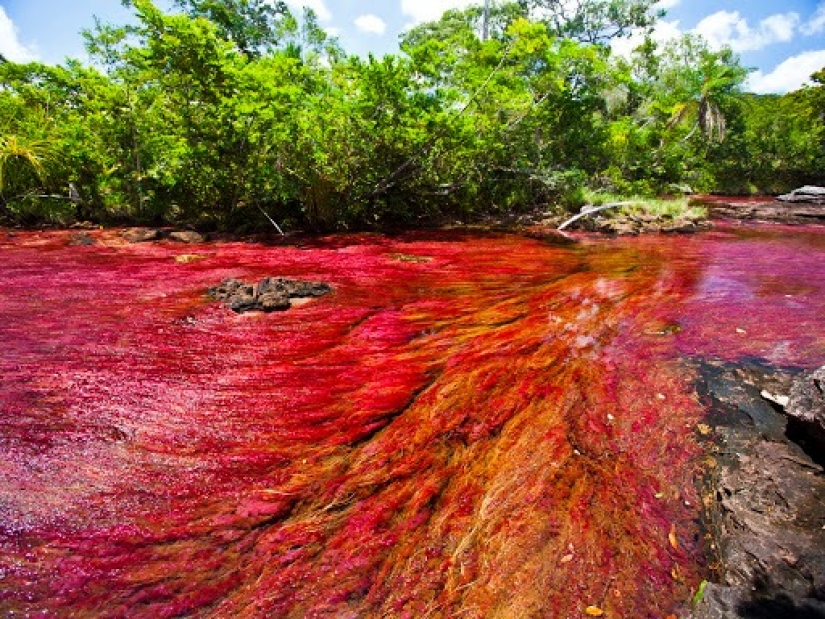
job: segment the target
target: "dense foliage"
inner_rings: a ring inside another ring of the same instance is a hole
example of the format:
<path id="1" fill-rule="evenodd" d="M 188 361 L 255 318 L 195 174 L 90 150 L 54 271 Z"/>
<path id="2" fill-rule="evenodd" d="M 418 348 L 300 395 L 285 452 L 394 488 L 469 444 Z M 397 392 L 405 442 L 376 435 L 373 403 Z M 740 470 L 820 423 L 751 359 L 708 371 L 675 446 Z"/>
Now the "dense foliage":
<path id="1" fill-rule="evenodd" d="M 689 187 L 697 191 L 774 192 L 803 183 L 825 182 L 825 73 L 816 74 L 816 85 L 782 96 L 757 96 L 741 92 L 747 72 L 729 50 L 711 51 L 703 41 L 689 36 L 662 48 L 648 40 L 629 60 L 611 54 L 609 40 L 652 25 L 658 17 L 651 0 L 591 0 L 573 5 L 553 0 L 532 0 L 495 4 L 487 16 L 480 7 L 446 12 L 440 21 L 417 26 L 403 36 L 400 54 L 365 58 L 348 55 L 319 26 L 311 10 L 297 19 L 284 4 L 256 0 L 178 0 L 176 12 L 164 13 L 149 0 L 128 0 L 135 14 L 134 26 L 99 25 L 85 34 L 94 67 L 71 60 L 62 65 L 0 63 L 0 217 L 19 222 L 72 220 L 170 222 L 236 230 L 265 224 L 268 217 L 294 228 L 324 229 L 418 223 L 440 216 L 466 217 L 482 212 L 571 205 L 585 186 L 627 193 L 655 194 Z"/>

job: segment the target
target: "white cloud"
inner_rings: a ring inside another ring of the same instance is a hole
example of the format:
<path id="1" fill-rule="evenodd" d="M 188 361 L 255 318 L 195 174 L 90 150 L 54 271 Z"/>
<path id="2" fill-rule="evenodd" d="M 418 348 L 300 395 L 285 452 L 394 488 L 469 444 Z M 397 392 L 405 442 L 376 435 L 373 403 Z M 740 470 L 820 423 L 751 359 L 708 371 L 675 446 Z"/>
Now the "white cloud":
<path id="1" fill-rule="evenodd" d="M 37 55 L 34 49 L 25 46 L 19 40 L 16 27 L 13 22 L 7 15 L 1 5 L 0 7 L 0 53 L 8 60 L 22 63 L 32 61 L 36 59 Z"/>
<path id="2" fill-rule="evenodd" d="M 381 35 L 385 33 L 387 26 L 386 22 L 378 16 L 371 14 L 361 15 L 354 20 L 355 25 L 359 31 L 366 33 Z"/>
<path id="3" fill-rule="evenodd" d="M 756 71 L 750 76 L 746 85 L 748 89 L 756 93 L 783 93 L 798 89 L 804 84 L 809 82 L 810 76 L 825 65 L 825 49 L 821 50 L 808 51 L 789 58 L 778 65 L 772 72 L 765 74 L 761 71 Z"/>
<path id="4" fill-rule="evenodd" d="M 478 4 L 478 0 L 401 0 L 401 7 L 402 13 L 413 18 L 416 23 L 435 20 L 439 19 L 444 12 L 451 9 L 462 9 L 474 4 Z"/>
<path id="5" fill-rule="evenodd" d="M 659 0 L 656 5 L 656 8 L 667 9 L 673 8 L 680 4 L 682 0 Z"/>
<path id="6" fill-rule="evenodd" d="M 809 36 L 825 31 L 825 2 L 821 2 L 818 6 L 815 12 L 809 21 L 803 24 L 800 29 L 803 34 Z"/>
<path id="7" fill-rule="evenodd" d="M 678 39 L 683 35 L 678 21 L 672 21 L 660 20 L 656 22 L 654 29 L 651 34 L 651 38 L 656 42 L 660 44 L 664 44 L 670 41 Z M 629 37 L 613 39 L 611 42 L 611 48 L 614 54 L 620 55 L 629 58 L 633 50 L 646 41 L 644 31 L 637 31 Z"/>
<path id="8" fill-rule="evenodd" d="M 319 20 L 323 22 L 330 21 L 332 18 L 332 14 L 324 2 L 324 0 L 286 0 L 290 8 L 300 15 L 304 7 L 312 9 L 316 14 Z"/>
<path id="9" fill-rule="evenodd" d="M 697 24 L 694 31 L 700 34 L 707 40 L 711 47 L 718 49 L 726 45 L 738 52 L 762 49 L 770 44 L 789 41 L 793 38 L 794 32 L 800 21 L 799 14 L 791 12 L 773 15 L 761 21 L 757 28 L 750 28 L 747 19 L 740 16 L 739 12 L 719 11 L 706 17 Z"/>

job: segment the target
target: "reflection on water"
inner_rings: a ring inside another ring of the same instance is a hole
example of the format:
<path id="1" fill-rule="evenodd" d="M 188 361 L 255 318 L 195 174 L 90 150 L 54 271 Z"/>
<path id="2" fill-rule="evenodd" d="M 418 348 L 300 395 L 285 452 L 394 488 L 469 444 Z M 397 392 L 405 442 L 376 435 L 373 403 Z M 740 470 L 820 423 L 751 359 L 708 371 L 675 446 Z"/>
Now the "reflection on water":
<path id="1" fill-rule="evenodd" d="M 578 616 L 592 605 L 615 617 L 664 617 L 686 602 L 704 574 L 694 477 L 700 455 L 694 429 L 703 416 L 685 356 L 756 357 L 807 368 L 825 361 L 825 281 L 818 276 L 825 254 L 823 229 L 732 229 L 695 237 L 650 237 L 564 246 L 509 236 L 431 235 L 335 237 L 288 248 L 229 243 L 189 247 L 170 244 L 126 245 L 112 232 L 98 232 L 96 246 L 69 247 L 66 233 L 0 233 L 0 580 L 0 612 L 89 616 L 442 617 Z M 268 274 L 329 282 L 334 293 L 283 314 L 237 316 L 206 298 L 205 289 L 227 277 L 254 279 Z"/>

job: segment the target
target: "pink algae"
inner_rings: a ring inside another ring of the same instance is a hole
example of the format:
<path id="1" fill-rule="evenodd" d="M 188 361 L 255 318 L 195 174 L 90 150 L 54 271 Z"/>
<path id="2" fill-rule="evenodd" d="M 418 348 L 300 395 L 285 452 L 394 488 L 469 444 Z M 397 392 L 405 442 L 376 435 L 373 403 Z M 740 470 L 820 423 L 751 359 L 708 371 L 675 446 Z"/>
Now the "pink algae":
<path id="1" fill-rule="evenodd" d="M 662 617 L 680 608 L 705 575 L 694 480 L 702 457 L 694 432 L 704 413 L 693 387 L 690 358 L 761 358 L 776 364 L 812 367 L 825 361 L 825 280 L 819 276 L 825 253 L 823 228 L 724 227 L 713 233 L 686 238 L 651 237 L 565 246 L 506 235 L 411 234 L 395 238 L 372 235 L 322 238 L 301 245 L 125 243 L 113 232 L 97 232 L 92 247 L 71 246 L 68 232 L 0 234 L 0 613 L 33 616 L 452 617 L 581 616 L 591 604 L 613 617 Z M 285 313 L 236 315 L 207 298 L 205 290 L 228 276 L 250 280 L 269 275 L 328 282 L 335 292 Z"/>

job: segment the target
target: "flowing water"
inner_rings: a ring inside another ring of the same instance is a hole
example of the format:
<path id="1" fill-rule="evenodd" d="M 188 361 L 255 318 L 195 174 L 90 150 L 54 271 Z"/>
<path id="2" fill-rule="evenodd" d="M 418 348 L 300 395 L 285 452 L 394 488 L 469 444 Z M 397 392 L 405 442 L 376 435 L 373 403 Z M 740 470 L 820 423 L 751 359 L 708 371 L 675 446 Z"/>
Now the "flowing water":
<path id="1" fill-rule="evenodd" d="M 127 244 L 113 232 L 95 232 L 96 245 L 75 246 L 70 232 L 0 232 L 0 612 L 7 616 L 261 617 L 579 617 L 598 606 L 609 617 L 661 617 L 678 612 L 707 573 L 696 480 L 704 461 L 697 428 L 706 412 L 694 389 L 696 359 L 760 359 L 770 364 L 808 368 L 825 362 L 825 227 L 725 227 L 689 238 L 658 236 L 565 244 L 505 235 L 435 234 L 336 236 L 283 247 L 231 242 L 187 246 L 171 243 Z M 250 280 L 269 275 L 328 282 L 333 293 L 284 313 L 236 315 L 206 296 L 207 288 L 230 276 Z"/>

